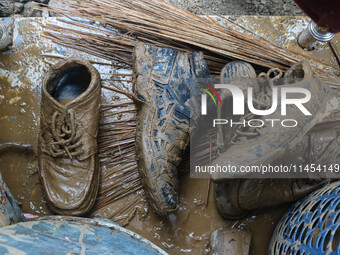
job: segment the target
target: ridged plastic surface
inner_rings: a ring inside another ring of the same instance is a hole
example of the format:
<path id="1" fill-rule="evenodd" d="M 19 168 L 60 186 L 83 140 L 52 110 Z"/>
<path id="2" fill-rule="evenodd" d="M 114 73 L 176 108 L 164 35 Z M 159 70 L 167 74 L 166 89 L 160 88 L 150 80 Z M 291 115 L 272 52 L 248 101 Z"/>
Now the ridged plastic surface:
<path id="1" fill-rule="evenodd" d="M 340 254 L 340 194 L 340 182 L 336 182 L 325 186 L 321 189 L 314 192 L 304 199 L 300 200 L 291 208 L 287 211 L 275 229 L 270 245 L 269 254 L 274 255 L 310 255 L 333 254 Z"/>

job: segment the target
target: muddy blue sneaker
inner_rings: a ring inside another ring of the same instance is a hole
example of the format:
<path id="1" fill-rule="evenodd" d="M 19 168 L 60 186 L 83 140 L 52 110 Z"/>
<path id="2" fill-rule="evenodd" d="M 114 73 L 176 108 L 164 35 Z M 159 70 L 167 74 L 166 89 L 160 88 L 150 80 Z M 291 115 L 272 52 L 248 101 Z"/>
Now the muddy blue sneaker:
<path id="1" fill-rule="evenodd" d="M 190 118 L 197 115 L 200 109 L 198 105 L 198 91 L 194 85 L 196 78 L 209 78 L 209 72 L 202 53 L 186 53 L 167 48 L 160 48 L 140 43 L 134 49 L 134 91 L 139 112 L 137 121 L 136 146 L 140 175 L 150 203 L 158 215 L 165 215 L 176 210 L 178 199 L 178 175 L 177 168 L 182 159 L 182 155 L 189 142 L 190 125 Z"/>

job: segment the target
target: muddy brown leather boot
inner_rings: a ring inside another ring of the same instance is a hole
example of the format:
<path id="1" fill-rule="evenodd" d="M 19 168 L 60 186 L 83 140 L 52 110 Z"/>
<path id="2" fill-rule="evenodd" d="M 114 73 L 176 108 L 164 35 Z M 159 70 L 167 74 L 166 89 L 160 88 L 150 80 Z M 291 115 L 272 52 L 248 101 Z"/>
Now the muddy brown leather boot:
<path id="1" fill-rule="evenodd" d="M 215 197 L 217 206 L 221 214 L 225 219 L 236 219 L 244 217 L 253 211 L 282 204 L 282 203 L 294 201 L 308 194 L 324 185 L 327 181 L 323 180 L 293 179 L 289 180 L 285 179 L 269 179 L 263 180 L 257 179 L 228 180 L 223 183 L 215 183 Z M 297 165 L 313 164 L 318 165 L 325 165 L 329 166 L 338 162 L 340 155 L 340 121 L 333 121 L 335 122 L 322 124 L 314 128 L 304 136 L 302 141 L 296 145 L 294 149 L 288 152 L 279 159 L 272 164 L 277 165 L 289 163 Z M 329 177 L 324 173 L 322 177 Z M 314 175 L 309 177 L 316 177 Z"/>
<path id="2" fill-rule="evenodd" d="M 138 113 L 136 137 L 136 148 L 140 175 L 150 203 L 157 214 L 164 215 L 172 212 L 177 208 L 178 194 L 178 177 L 177 168 L 182 159 L 182 155 L 189 142 L 189 135 L 190 129 L 189 125 L 190 119 L 196 111 L 200 110 L 196 101 L 198 89 L 191 85 L 193 80 L 200 78 L 209 77 L 209 72 L 201 53 L 186 53 L 167 48 L 159 48 L 141 43 L 134 48 L 134 91 L 137 101 Z"/>
<path id="3" fill-rule="evenodd" d="M 303 137 L 302 141 L 295 146 L 296 147 L 272 163 L 278 165 L 290 163 L 297 166 L 301 165 L 314 164 L 316 169 L 320 166 L 326 166 L 330 167 L 333 166 L 333 171 L 332 170 L 324 172 L 319 170 L 302 172 L 304 176 L 312 179 L 329 178 L 339 178 L 339 174 L 334 167 L 339 161 L 340 155 L 340 121 L 333 121 L 320 124 L 315 127 Z"/>
<path id="4" fill-rule="evenodd" d="M 311 95 L 311 99 L 303 105 L 312 115 L 305 115 L 294 105 L 287 104 L 287 116 L 284 116 L 285 119 L 295 119 L 299 125 L 287 128 L 280 125 L 273 127 L 269 124 L 259 128 L 253 128 L 245 127 L 241 124 L 235 127 L 234 134 L 231 140 L 231 146 L 215 158 L 210 165 L 215 166 L 226 166 L 230 165 L 234 167 L 239 171 L 241 167 L 266 165 L 271 163 L 285 154 L 301 141 L 306 133 L 339 106 L 340 100 L 336 92 L 320 81 L 313 79 L 313 72 L 308 62 L 302 61 L 291 67 L 284 76 L 285 84 L 279 87 L 301 87 L 309 90 Z M 258 105 L 254 107 L 258 109 L 264 105 L 265 109 L 269 109 L 271 105 L 269 93 L 270 89 L 262 87 L 260 91 L 254 92 Z M 211 175 L 215 182 L 222 182 L 226 179 L 231 178 L 250 178 L 245 174 L 240 172 L 232 173 L 228 173 L 215 172 Z M 246 122 L 249 116 L 259 120 L 264 119 L 282 119 L 279 105 L 278 108 L 273 114 L 257 117 L 250 113 L 242 117 Z M 271 85 L 271 73 L 275 73 L 274 69 L 265 75 Z M 275 79 L 280 76 L 276 76 Z"/>
<path id="5" fill-rule="evenodd" d="M 215 198 L 217 207 L 221 215 L 227 219 L 238 219 L 246 216 L 251 212 L 293 201 L 307 195 L 325 184 L 326 180 L 290 179 L 291 180 L 283 179 L 240 179 L 235 179 L 215 184 Z M 273 165 L 277 165 L 289 163 L 297 165 L 313 164 L 318 165 L 331 165 L 337 163 L 340 156 L 340 121 L 333 121 L 335 122 L 322 124 L 314 128 L 304 136 L 302 141 L 296 145 L 294 149 L 288 152 L 283 156 L 274 162 Z M 324 173 L 322 177 L 329 177 Z M 310 178 L 315 177 L 314 173 Z"/>
<path id="6" fill-rule="evenodd" d="M 97 140 L 101 90 L 99 72 L 87 61 L 75 58 L 70 58 L 59 63 L 51 68 L 44 78 L 42 85 L 42 90 L 39 144 L 38 154 L 40 178 L 47 201 L 52 210 L 59 214 L 66 215 L 82 215 L 88 212 L 94 204 L 97 195 L 99 184 L 99 164 L 97 154 Z"/>
<path id="7" fill-rule="evenodd" d="M 326 180 L 320 181 L 315 181 L 307 179 L 234 179 L 226 181 L 223 183 L 215 183 L 214 188 L 215 199 L 217 207 L 222 217 L 229 220 L 233 220 L 243 218 L 252 212 L 286 203 L 295 201 L 310 193 L 326 184 Z"/>

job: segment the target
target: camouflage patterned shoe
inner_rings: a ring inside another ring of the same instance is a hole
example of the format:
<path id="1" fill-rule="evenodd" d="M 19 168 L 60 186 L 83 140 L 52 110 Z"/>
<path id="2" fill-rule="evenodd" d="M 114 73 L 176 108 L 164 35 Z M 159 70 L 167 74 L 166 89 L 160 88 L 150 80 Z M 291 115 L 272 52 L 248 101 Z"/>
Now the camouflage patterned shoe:
<path id="1" fill-rule="evenodd" d="M 137 106 L 139 111 L 137 123 L 136 141 L 139 171 L 141 175 L 142 181 L 150 202 L 155 211 L 160 215 L 165 215 L 174 211 L 177 207 L 178 177 L 177 168 L 182 159 L 182 154 L 189 142 L 189 126 L 190 118 L 199 111 L 195 95 L 199 92 L 191 85 L 193 80 L 210 76 L 202 53 L 186 53 L 166 48 L 160 48 L 140 43 L 135 47 L 134 54 L 134 92 L 138 101 Z"/>

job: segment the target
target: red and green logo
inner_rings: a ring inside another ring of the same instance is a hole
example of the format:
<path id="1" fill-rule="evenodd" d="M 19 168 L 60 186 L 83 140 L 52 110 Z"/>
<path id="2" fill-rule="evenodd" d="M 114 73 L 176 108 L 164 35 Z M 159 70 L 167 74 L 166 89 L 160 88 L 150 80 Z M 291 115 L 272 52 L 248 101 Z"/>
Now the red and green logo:
<path id="1" fill-rule="evenodd" d="M 212 94 L 208 89 L 209 89 L 215 94 L 221 105 L 222 107 L 222 104 L 223 106 L 222 101 L 219 95 L 215 89 L 209 85 L 205 83 L 200 83 L 206 87 L 207 88 L 201 88 L 201 90 L 208 94 L 211 97 L 217 107 L 217 103 L 216 100 Z"/>

